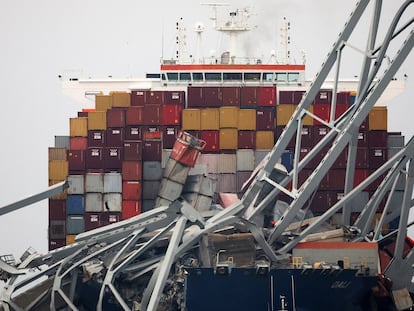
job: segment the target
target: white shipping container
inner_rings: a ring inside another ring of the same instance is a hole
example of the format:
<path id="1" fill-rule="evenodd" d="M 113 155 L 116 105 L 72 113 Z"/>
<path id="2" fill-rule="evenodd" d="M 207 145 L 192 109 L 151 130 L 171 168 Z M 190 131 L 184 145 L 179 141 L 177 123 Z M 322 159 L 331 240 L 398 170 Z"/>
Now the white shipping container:
<path id="1" fill-rule="evenodd" d="M 104 191 L 104 181 L 103 174 L 101 173 L 87 173 L 85 176 L 85 192 L 89 193 L 103 193 Z"/>
<path id="2" fill-rule="evenodd" d="M 211 177 L 203 175 L 190 175 L 192 176 L 188 176 L 187 180 L 184 186 L 183 191 L 185 193 L 199 193 L 208 196 L 213 196 L 215 191 L 216 185 L 217 180 L 216 180 Z"/>
<path id="3" fill-rule="evenodd" d="M 169 159 L 164 170 L 163 177 L 176 182 L 183 184 L 185 183 L 190 169 L 190 167 L 179 162 L 173 159 Z"/>
<path id="4" fill-rule="evenodd" d="M 181 194 L 183 188 L 183 184 L 164 178 L 163 177 L 158 195 L 159 196 L 168 200 L 173 201 L 177 199 Z"/>
<path id="5" fill-rule="evenodd" d="M 103 204 L 102 197 L 102 193 L 86 193 L 85 196 L 85 212 L 102 212 L 103 210 Z"/>
<path id="6" fill-rule="evenodd" d="M 168 160 L 170 157 L 172 150 L 173 149 L 164 149 L 162 150 L 162 154 L 161 167 L 164 168 L 165 168 Z"/>
<path id="7" fill-rule="evenodd" d="M 104 193 L 122 193 L 122 175 L 119 173 L 112 172 L 110 173 L 105 173 L 104 176 Z"/>
<path id="8" fill-rule="evenodd" d="M 183 194 L 183 196 L 196 210 L 200 212 L 207 211 L 210 209 L 212 201 L 212 197 L 203 195 L 202 194 L 192 193 L 185 193 L 187 194 Z"/>
<path id="9" fill-rule="evenodd" d="M 67 179 L 68 181 L 69 186 L 68 190 L 68 194 L 84 194 L 85 190 L 84 179 L 85 179 L 84 175 L 69 175 Z"/>
<path id="10" fill-rule="evenodd" d="M 196 163 L 195 166 L 190 169 L 189 174 L 190 175 L 206 175 L 208 174 L 207 170 L 207 166 L 206 164 Z"/>
<path id="11" fill-rule="evenodd" d="M 253 171 L 255 167 L 254 158 L 255 158 L 254 154 L 254 150 L 250 149 L 238 149 L 236 152 L 236 163 L 237 171 Z"/>
<path id="12" fill-rule="evenodd" d="M 119 193 L 105 193 L 103 196 L 103 207 L 105 212 L 122 212 L 122 195 Z"/>
<path id="13" fill-rule="evenodd" d="M 205 164 L 207 167 L 207 173 L 216 174 L 218 173 L 218 168 L 219 154 L 209 154 L 205 153 L 207 154 L 201 154 L 198 159 L 198 163 L 203 164 Z"/>
<path id="14" fill-rule="evenodd" d="M 236 154 L 219 154 L 219 160 L 218 169 L 218 173 L 235 173 L 236 171 L 236 165 L 237 163 L 236 158 Z"/>
<path id="15" fill-rule="evenodd" d="M 269 150 L 255 150 L 254 161 L 254 167 L 257 167 L 260 162 L 264 159 L 269 152 Z"/>

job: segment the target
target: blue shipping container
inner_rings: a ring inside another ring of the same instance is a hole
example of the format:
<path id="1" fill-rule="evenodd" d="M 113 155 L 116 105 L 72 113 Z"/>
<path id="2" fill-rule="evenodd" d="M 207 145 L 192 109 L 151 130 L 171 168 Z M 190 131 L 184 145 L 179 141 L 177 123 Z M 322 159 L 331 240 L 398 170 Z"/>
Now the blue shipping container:
<path id="1" fill-rule="evenodd" d="M 84 214 L 84 196 L 82 195 L 68 195 L 66 205 L 67 215 L 77 215 Z"/>

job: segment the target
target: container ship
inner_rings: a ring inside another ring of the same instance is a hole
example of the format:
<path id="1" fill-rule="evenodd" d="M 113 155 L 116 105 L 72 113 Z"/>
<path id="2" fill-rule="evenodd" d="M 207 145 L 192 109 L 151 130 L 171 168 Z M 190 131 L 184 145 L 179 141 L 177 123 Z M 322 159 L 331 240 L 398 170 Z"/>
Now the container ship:
<path id="1" fill-rule="evenodd" d="M 401 133 L 388 131 L 387 100 L 399 94 L 403 82 L 394 79 L 394 74 L 413 46 L 412 32 L 380 79 L 376 79 L 378 63 L 371 66 L 371 58 L 366 58 L 361 80 L 327 80 L 327 74 L 340 61 L 341 51 L 370 1 L 359 1 L 314 81 L 305 80 L 305 64 L 290 64 L 288 46 L 284 45 L 284 60 L 265 63 L 259 58 L 237 57 L 237 35 L 249 31 L 247 10 L 234 10 L 223 23 L 214 16 L 216 30 L 229 35 L 231 46 L 220 57 L 183 59 L 184 21 L 177 22 L 177 59 L 162 61 L 159 72 L 136 80 L 98 80 L 73 77 L 62 80 L 63 93 L 83 103 L 87 107 L 69 119 L 70 133 L 66 136 L 55 136 L 55 145 L 49 148 L 49 189 L 28 201 L 49 199 L 49 253 L 41 254 L 29 249 L 18 262 L 9 256 L 1 256 L 0 277 L 7 283 L 0 297 L 0 310 L 339 310 L 404 310 L 412 307 L 412 240 L 407 237 L 408 217 L 413 188 L 411 160 L 414 152 L 411 140 L 407 143 Z M 381 60 L 389 42 L 405 30 L 391 25 L 389 35 L 375 54 Z M 9 211 L 26 206 L 29 202 L 24 200 L 0 210 Z M 282 38 L 288 39 L 289 23 L 283 20 Z M 200 42 L 204 27 L 198 23 L 195 30 Z"/>

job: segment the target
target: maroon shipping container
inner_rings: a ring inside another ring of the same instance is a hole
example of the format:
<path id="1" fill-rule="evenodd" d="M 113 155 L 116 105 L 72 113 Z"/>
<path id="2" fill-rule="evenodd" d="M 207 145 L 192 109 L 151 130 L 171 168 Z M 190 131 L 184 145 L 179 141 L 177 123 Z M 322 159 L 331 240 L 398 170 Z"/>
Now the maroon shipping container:
<path id="1" fill-rule="evenodd" d="M 142 130 L 140 126 L 131 125 L 127 125 L 124 132 L 125 134 L 125 141 L 128 140 L 132 140 L 136 141 L 138 140 L 142 140 Z"/>
<path id="2" fill-rule="evenodd" d="M 203 107 L 221 107 L 223 103 L 222 96 L 222 92 L 220 87 L 203 87 Z"/>
<path id="3" fill-rule="evenodd" d="M 106 143 L 106 131 L 104 130 L 88 130 L 88 147 L 104 147 Z"/>
<path id="4" fill-rule="evenodd" d="M 88 117 L 88 112 L 84 111 L 81 111 L 77 113 L 77 117 Z"/>
<path id="5" fill-rule="evenodd" d="M 315 131 L 314 131 L 312 126 L 303 126 L 301 132 L 301 146 L 308 147 L 313 147 L 314 145 L 314 137 Z M 291 140 L 296 141 L 296 137 Z"/>
<path id="6" fill-rule="evenodd" d="M 200 139 L 205 141 L 207 143 L 202 151 L 202 153 L 216 153 L 220 151 L 219 148 L 219 131 L 217 130 L 206 130 L 200 132 Z"/>
<path id="7" fill-rule="evenodd" d="M 302 90 L 304 91 L 294 91 L 293 96 L 293 103 L 291 104 L 297 105 L 301 102 L 303 97 L 306 92 L 306 91 Z"/>
<path id="8" fill-rule="evenodd" d="M 315 115 L 321 119 L 326 122 L 329 122 L 330 118 L 330 106 L 325 104 L 314 104 L 313 107 L 313 111 L 314 115 Z M 322 125 L 324 124 L 316 119 L 314 119 L 314 125 Z"/>
<path id="9" fill-rule="evenodd" d="M 164 102 L 166 105 L 170 105 L 170 104 L 174 105 L 178 105 L 182 107 L 184 107 L 185 103 L 185 92 L 183 91 L 165 91 L 164 94 Z"/>
<path id="10" fill-rule="evenodd" d="M 187 107 L 190 108 L 199 108 L 203 107 L 204 102 L 203 101 L 203 88 L 201 87 L 188 87 L 187 93 L 188 97 L 187 102 Z"/>
<path id="11" fill-rule="evenodd" d="M 107 110 L 106 114 L 107 126 L 109 128 L 120 128 L 125 126 L 126 110 L 125 108 L 112 108 Z"/>
<path id="12" fill-rule="evenodd" d="M 330 190 L 341 190 L 341 192 L 344 188 L 345 182 L 346 170 L 344 169 L 331 169 L 325 177 L 323 181 L 327 181 L 325 185 L 324 183 L 325 189 Z M 321 183 L 321 189 L 322 187 L 322 181 Z"/>
<path id="13" fill-rule="evenodd" d="M 145 125 L 159 125 L 161 124 L 162 112 L 162 105 L 158 105 L 152 104 L 151 105 L 147 105 L 144 107 L 143 114 L 143 120 Z"/>
<path id="14" fill-rule="evenodd" d="M 175 141 L 180 130 L 180 126 L 163 126 L 161 127 L 162 137 L 163 149 L 169 149 L 173 148 Z"/>
<path id="15" fill-rule="evenodd" d="M 118 222 L 122 220 L 122 216 L 121 212 L 104 212 L 106 213 L 102 213 L 103 217 L 103 221 L 104 225 L 109 225 Z"/>
<path id="16" fill-rule="evenodd" d="M 147 101 L 146 105 L 163 105 L 165 101 L 164 100 L 164 91 L 148 91 L 147 96 Z"/>
<path id="17" fill-rule="evenodd" d="M 124 138 L 124 128 L 111 128 L 106 130 L 106 147 L 121 147 L 123 146 Z"/>
<path id="18" fill-rule="evenodd" d="M 122 199 L 125 200 L 140 200 L 141 198 L 142 189 L 142 185 L 140 181 L 123 181 L 122 186 Z"/>
<path id="19" fill-rule="evenodd" d="M 294 97 L 294 91 L 279 91 L 279 104 L 293 104 L 294 102 L 293 95 Z"/>
<path id="20" fill-rule="evenodd" d="M 49 220 L 66 220 L 66 200 L 50 199 L 49 200 Z"/>
<path id="21" fill-rule="evenodd" d="M 337 94 L 336 103 L 339 104 L 343 104 L 349 106 L 351 102 L 351 93 L 349 91 L 346 91 L 342 92 L 338 92 Z"/>
<path id="22" fill-rule="evenodd" d="M 276 126 L 275 133 L 275 141 L 277 141 L 281 135 L 285 127 L 284 125 L 278 125 L 280 126 Z M 296 139 L 297 138 L 293 137 L 292 138 L 288 144 L 287 147 L 288 148 L 293 150 L 293 149 L 295 146 Z M 312 131 L 314 131 L 314 128 L 312 128 Z M 312 138 L 314 135 L 316 134 L 312 134 Z"/>
<path id="23" fill-rule="evenodd" d="M 222 102 L 223 106 L 235 106 L 239 107 L 240 105 L 240 87 L 222 87 L 221 92 L 222 90 Z"/>
<path id="24" fill-rule="evenodd" d="M 369 168 L 372 169 L 376 169 L 383 165 L 387 160 L 388 158 L 387 148 L 369 148 Z"/>
<path id="25" fill-rule="evenodd" d="M 258 104 L 257 99 L 258 88 L 256 87 L 249 86 L 247 87 L 242 87 L 241 90 L 241 97 L 240 106 L 243 107 L 257 107 Z"/>
<path id="26" fill-rule="evenodd" d="M 123 155 L 123 147 L 105 147 L 104 149 L 103 147 L 104 164 L 104 168 L 107 169 L 119 169 L 119 171 L 122 167 Z"/>
<path id="27" fill-rule="evenodd" d="M 256 144 L 256 132 L 252 130 L 241 130 L 239 131 L 238 132 L 238 149 L 254 149 Z"/>
<path id="28" fill-rule="evenodd" d="M 89 169 L 104 169 L 104 165 L 103 148 L 99 147 L 89 147 L 86 151 L 86 168 Z"/>
<path id="29" fill-rule="evenodd" d="M 275 112 L 275 108 L 265 107 L 258 107 L 256 110 L 256 130 L 274 130 L 275 128 L 275 117 L 276 113 Z"/>
<path id="30" fill-rule="evenodd" d="M 166 105 L 167 104 L 163 105 L 162 106 L 162 115 L 161 120 L 163 125 L 180 125 L 181 123 L 181 118 L 182 106 L 180 105 L 176 105 L 172 104 Z"/>
<path id="31" fill-rule="evenodd" d="M 159 125 L 155 125 L 153 126 L 142 126 L 141 128 L 142 136 L 143 140 L 161 140 L 162 136 L 162 127 Z"/>
<path id="32" fill-rule="evenodd" d="M 367 169 L 355 169 L 354 178 L 354 187 L 358 186 L 361 183 L 368 178 L 369 174 L 369 170 Z"/>
<path id="33" fill-rule="evenodd" d="M 144 118 L 143 120 L 144 114 L 144 107 L 140 106 L 131 106 L 126 109 L 126 117 L 125 124 L 128 125 L 140 125 L 144 124 Z"/>
<path id="34" fill-rule="evenodd" d="M 356 161 L 356 168 L 360 168 L 365 169 L 369 168 L 369 153 L 368 148 L 364 147 L 359 147 L 357 148 Z"/>
<path id="35" fill-rule="evenodd" d="M 333 191 L 317 191 L 311 202 L 310 208 L 312 212 L 321 213 L 325 212 L 327 210 L 331 207 L 338 201 L 337 196 L 337 192 Z"/>
<path id="36" fill-rule="evenodd" d="M 387 141 L 388 135 L 386 130 L 371 130 L 366 132 L 366 133 L 368 137 L 368 147 L 371 148 L 387 148 Z"/>
<path id="37" fill-rule="evenodd" d="M 86 160 L 85 154 L 86 150 L 69 150 L 68 153 L 67 157 L 68 161 L 69 173 L 79 172 L 83 172 L 85 169 L 87 161 Z"/>
<path id="38" fill-rule="evenodd" d="M 105 224 L 103 214 L 105 213 L 98 212 L 94 213 L 90 212 L 84 214 L 84 219 L 85 231 L 87 231 L 95 229 L 101 227 Z"/>
<path id="39" fill-rule="evenodd" d="M 124 149 L 123 151 L 124 157 L 124 161 L 135 161 L 142 160 L 142 141 L 125 141 L 123 145 Z"/>
<path id="40" fill-rule="evenodd" d="M 122 179 L 128 181 L 138 181 L 142 179 L 142 162 L 140 161 L 123 161 L 122 166 Z"/>
<path id="41" fill-rule="evenodd" d="M 70 137 L 70 149 L 73 150 L 85 150 L 88 146 L 88 139 L 85 137 Z"/>
<path id="42" fill-rule="evenodd" d="M 49 246 L 49 251 L 59 248 L 60 248 L 66 245 L 66 239 L 53 239 L 49 238 L 49 243 L 48 248 Z"/>
<path id="43" fill-rule="evenodd" d="M 314 134 L 313 133 L 314 145 L 315 145 L 325 137 L 328 133 L 330 129 L 327 127 L 323 125 L 318 125 L 320 126 L 313 126 Z"/>
<path id="44" fill-rule="evenodd" d="M 330 104 L 332 99 L 332 90 L 320 90 L 316 95 L 314 101 L 315 104 Z"/>
<path id="45" fill-rule="evenodd" d="M 276 94 L 276 86 L 261 86 L 263 87 L 258 87 L 258 106 L 268 106 L 272 107 L 276 106 L 277 101 Z"/>
<path id="46" fill-rule="evenodd" d="M 162 144 L 161 140 L 154 140 L 150 141 L 145 141 L 143 142 L 142 155 L 142 160 L 145 161 L 161 161 L 162 157 Z"/>
<path id="47" fill-rule="evenodd" d="M 361 124 L 360 126 L 360 130 L 363 131 L 367 131 L 369 128 L 369 116 L 367 116 Z"/>
<path id="48" fill-rule="evenodd" d="M 149 91 L 143 90 L 136 90 L 131 92 L 131 106 L 144 106 L 147 102 L 147 92 Z"/>
<path id="49" fill-rule="evenodd" d="M 358 134 L 358 147 L 368 147 L 368 136 L 366 131 L 360 131 Z"/>

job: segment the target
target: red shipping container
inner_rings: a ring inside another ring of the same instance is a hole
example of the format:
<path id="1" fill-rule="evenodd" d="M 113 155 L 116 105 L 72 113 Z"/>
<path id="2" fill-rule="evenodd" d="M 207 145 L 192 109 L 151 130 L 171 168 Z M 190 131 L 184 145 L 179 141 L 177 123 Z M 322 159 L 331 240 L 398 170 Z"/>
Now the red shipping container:
<path id="1" fill-rule="evenodd" d="M 313 111 L 314 115 L 315 115 L 321 119 L 326 122 L 329 122 L 330 118 L 330 106 L 325 104 L 314 104 L 313 107 Z M 322 125 L 324 124 L 316 119 L 314 119 L 314 125 Z"/>
<path id="2" fill-rule="evenodd" d="M 147 101 L 146 105 L 163 105 L 165 101 L 164 100 L 164 91 L 148 91 L 147 96 Z"/>
<path id="3" fill-rule="evenodd" d="M 256 144 L 256 133 L 255 131 L 245 130 L 242 130 L 238 131 L 238 149 L 254 149 Z"/>
<path id="4" fill-rule="evenodd" d="M 221 92 L 222 90 L 222 102 L 223 106 L 235 106 L 239 107 L 240 105 L 240 88 L 238 87 L 222 87 Z"/>
<path id="5" fill-rule="evenodd" d="M 161 140 L 147 140 L 143 142 L 142 155 L 142 160 L 145 161 L 161 161 L 162 155 L 162 144 Z"/>
<path id="6" fill-rule="evenodd" d="M 276 87 L 274 86 L 261 86 L 263 87 L 258 87 L 258 106 L 269 106 L 273 107 L 276 106 L 277 99 L 276 96 Z"/>
<path id="7" fill-rule="evenodd" d="M 332 99 L 332 90 L 320 90 L 316 95 L 314 101 L 315 104 L 330 104 Z"/>
<path id="8" fill-rule="evenodd" d="M 85 155 L 86 150 L 69 150 L 68 153 L 67 157 L 68 161 L 69 173 L 78 172 L 82 172 L 85 170 L 85 166 L 87 163 Z"/>
<path id="9" fill-rule="evenodd" d="M 103 147 L 104 163 L 104 168 L 107 169 L 120 169 L 122 168 L 123 154 L 123 147 L 105 147 L 104 149 Z"/>
<path id="10" fill-rule="evenodd" d="M 181 123 L 181 118 L 182 106 L 180 105 L 176 105 L 172 104 L 166 105 L 162 105 L 162 124 L 165 125 L 180 125 Z"/>
<path id="11" fill-rule="evenodd" d="M 337 193 L 334 191 L 317 191 L 311 202 L 310 208 L 312 212 L 321 213 L 325 212 L 337 202 Z"/>
<path id="12" fill-rule="evenodd" d="M 163 149 L 169 149 L 173 148 L 173 146 L 180 130 L 180 126 L 163 126 L 161 129 L 162 133 L 162 137 Z"/>
<path id="13" fill-rule="evenodd" d="M 143 116 L 143 120 L 145 125 L 159 125 L 161 124 L 162 112 L 162 105 L 157 105 L 151 104 L 153 105 L 147 105 L 144 107 Z"/>
<path id="14" fill-rule="evenodd" d="M 162 136 L 161 126 L 157 126 L 155 125 L 153 126 L 142 126 L 141 128 L 143 140 L 159 140 L 163 137 Z"/>
<path id="15" fill-rule="evenodd" d="M 84 219 L 85 231 L 87 231 L 95 229 L 100 227 L 104 225 L 103 217 L 103 213 L 98 213 L 85 213 L 84 215 Z"/>
<path id="16" fill-rule="evenodd" d="M 164 103 L 168 105 L 172 104 L 173 105 L 178 105 L 182 107 L 184 106 L 185 102 L 185 92 L 183 91 L 165 91 L 164 94 Z"/>
<path id="17" fill-rule="evenodd" d="M 49 220 L 66 220 L 66 200 L 50 199 L 49 200 Z"/>
<path id="18" fill-rule="evenodd" d="M 242 87 L 241 90 L 241 99 L 240 106 L 243 107 L 255 107 L 258 105 L 257 98 L 258 89 L 259 88 L 250 86 L 248 87 Z"/>
<path id="19" fill-rule="evenodd" d="M 138 140 L 142 140 L 142 131 L 140 126 L 127 125 L 125 129 L 125 140 L 132 140 L 136 141 Z"/>
<path id="20" fill-rule="evenodd" d="M 356 187 L 366 179 L 368 178 L 369 174 L 369 173 L 368 169 L 355 169 L 354 178 L 354 187 Z"/>
<path id="21" fill-rule="evenodd" d="M 336 103 L 339 104 L 343 104 L 349 106 L 351 102 L 351 93 L 349 91 L 346 91 L 342 92 L 338 92 L 337 95 Z"/>
<path id="22" fill-rule="evenodd" d="M 104 147 L 106 143 L 106 131 L 104 130 L 88 130 L 88 147 Z"/>
<path id="23" fill-rule="evenodd" d="M 261 107 L 256 109 L 256 130 L 274 130 L 275 128 L 275 117 L 276 113 L 275 112 L 275 108 L 274 108 Z"/>
<path id="24" fill-rule="evenodd" d="M 140 106 L 131 106 L 126 109 L 126 117 L 125 124 L 128 125 L 140 125 L 144 124 L 144 118 L 143 120 L 144 112 L 144 107 Z"/>
<path id="25" fill-rule="evenodd" d="M 149 91 L 143 90 L 137 90 L 131 92 L 131 106 L 144 106 L 146 103 L 147 105 L 147 92 Z"/>
<path id="26" fill-rule="evenodd" d="M 221 88 L 219 87 L 203 87 L 203 107 L 221 107 L 223 103 L 222 99 L 222 95 Z"/>
<path id="27" fill-rule="evenodd" d="M 295 91 L 279 91 L 279 104 L 294 104 L 294 98 L 293 100 L 294 92 Z"/>
<path id="28" fill-rule="evenodd" d="M 106 146 L 109 147 L 121 147 L 123 146 L 124 138 L 124 129 L 122 128 L 111 128 L 106 130 Z"/>
<path id="29" fill-rule="evenodd" d="M 204 102 L 203 99 L 203 88 L 201 87 L 188 87 L 187 93 L 188 97 L 187 104 L 188 108 L 199 108 L 203 107 Z"/>
<path id="30" fill-rule="evenodd" d="M 126 117 L 125 112 L 125 108 L 112 108 L 108 110 L 107 109 L 106 117 L 107 123 L 107 127 L 109 128 L 114 127 L 112 128 L 123 127 L 125 126 L 125 119 Z"/>
<path id="31" fill-rule="evenodd" d="M 135 161 L 142 160 L 142 141 L 125 141 L 124 144 L 124 148 L 123 152 L 124 156 L 124 161 Z"/>
<path id="32" fill-rule="evenodd" d="M 125 200 L 140 200 L 141 198 L 142 186 L 141 182 L 137 181 L 123 181 L 122 186 L 122 199 Z"/>
<path id="33" fill-rule="evenodd" d="M 140 181 L 142 178 L 142 162 L 140 161 L 123 161 L 122 166 L 122 179 L 126 181 Z"/>
<path id="34" fill-rule="evenodd" d="M 88 145 L 88 138 L 84 137 L 70 137 L 70 149 L 73 150 L 83 150 L 87 149 Z"/>
<path id="35" fill-rule="evenodd" d="M 125 200 L 122 203 L 122 218 L 123 220 L 139 215 L 141 212 L 141 201 L 137 201 Z"/>
<path id="36" fill-rule="evenodd" d="M 187 166 L 194 167 L 197 159 L 200 153 L 205 147 L 205 141 L 200 139 L 198 140 L 186 132 L 181 131 L 173 147 L 170 157 L 171 158 Z"/>
<path id="37" fill-rule="evenodd" d="M 387 148 L 369 148 L 369 164 L 368 164 L 370 169 L 376 169 L 383 165 L 388 159 L 388 157 Z"/>
<path id="38" fill-rule="evenodd" d="M 204 140 L 207 143 L 202 151 L 204 153 L 215 153 L 219 152 L 219 131 L 217 130 L 211 130 L 207 131 L 201 131 L 200 134 L 200 139 Z"/>

